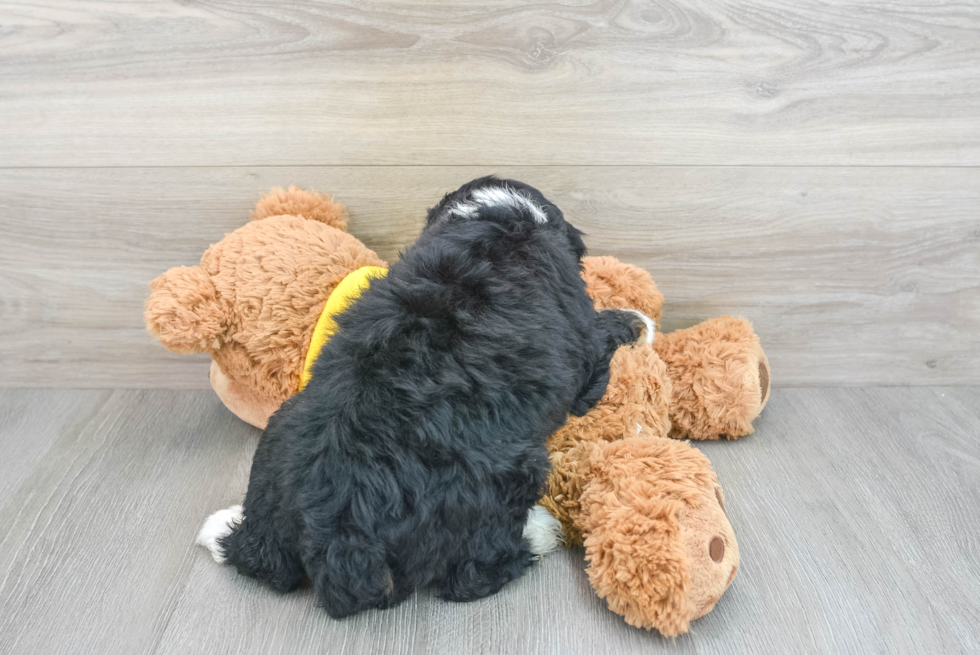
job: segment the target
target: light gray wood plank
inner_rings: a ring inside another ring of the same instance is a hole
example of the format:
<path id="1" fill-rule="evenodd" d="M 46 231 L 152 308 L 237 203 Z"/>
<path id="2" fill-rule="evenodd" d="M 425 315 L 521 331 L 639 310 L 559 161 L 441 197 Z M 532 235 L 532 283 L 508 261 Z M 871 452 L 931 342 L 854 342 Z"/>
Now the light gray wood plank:
<path id="1" fill-rule="evenodd" d="M 754 652 L 972 652 L 980 648 L 980 573 L 977 569 L 980 521 L 980 412 L 980 389 L 897 389 L 783 389 L 761 419 L 756 434 L 738 442 L 700 444 L 718 472 L 726 494 L 726 507 L 739 539 L 742 562 L 738 580 L 724 600 L 726 612 L 710 614 L 702 623 L 701 633 L 727 634 L 734 649 Z"/>
<path id="2" fill-rule="evenodd" d="M 739 539 L 743 563 L 734 585 L 713 612 L 693 625 L 692 632 L 672 642 L 630 627 L 602 606 L 585 578 L 581 550 L 551 555 L 492 599 L 460 605 L 442 602 L 425 590 L 397 608 L 334 621 L 318 608 L 308 590 L 281 596 L 213 562 L 204 550 L 191 546 L 196 528 L 209 512 L 240 500 L 259 433 L 234 419 L 206 391 L 132 391 L 98 395 L 87 415 L 69 406 L 66 391 L 40 391 L 51 398 L 50 425 L 71 425 L 36 467 L 34 475 L 0 503 L 0 523 L 12 526 L 0 549 L 0 652 L 319 653 L 571 653 L 975 652 L 980 646 L 980 574 L 977 570 L 980 501 L 980 388 L 776 389 L 754 435 L 735 442 L 699 444 L 712 461 L 726 491 L 726 507 Z M 7 440 L 31 438 L 28 433 L 3 432 Z M 3 390 L 0 403 L 22 393 Z"/>
<path id="3" fill-rule="evenodd" d="M 606 610 L 587 582 L 581 551 L 562 551 L 535 566 L 526 576 L 508 585 L 494 597 L 468 604 L 454 604 L 439 600 L 430 590 L 421 591 L 393 610 L 367 612 L 341 621 L 333 621 L 317 605 L 309 588 L 282 596 L 209 560 L 201 559 L 190 574 L 195 583 L 188 585 L 157 652 L 162 653 L 387 653 L 512 653 L 637 652 L 664 642 L 660 637 L 628 628 L 621 619 Z"/>
<path id="4" fill-rule="evenodd" d="M 878 3 L 757 0 L 749 2 L 483 2 L 476 4 L 341 1 L 333 2 L 75 2 L 41 1 L 0 4 L 5 43 L 0 56 L 0 162 L 7 166 L 350 164 L 502 165 L 555 164 L 860 164 L 979 165 L 980 158 L 980 8 L 975 3 L 905 2 Z"/>
<path id="5" fill-rule="evenodd" d="M 751 318 L 771 359 L 774 385 L 869 384 L 980 384 L 980 169 L 733 167 L 291 167 L 233 168 L 57 169 L 0 171 L 0 381 L 0 386 L 137 387 L 207 387 L 207 357 L 172 356 L 144 332 L 141 307 L 151 279 L 171 266 L 195 264 L 207 246 L 247 221 L 249 207 L 269 187 L 294 183 L 332 193 L 350 209 L 352 232 L 390 261 L 418 235 L 426 209 L 446 191 L 471 178 L 492 172 L 523 179 L 540 187 L 584 231 L 593 254 L 611 254 L 649 269 L 666 297 L 663 327 L 671 331 L 726 312 Z"/>
<path id="6" fill-rule="evenodd" d="M 103 405 L 110 392 L 89 390 L 62 390 L 56 393 L 43 389 L 8 389 L 0 391 L 0 448 L 3 454 L 0 458 L 0 499 L 6 498 L 28 478 L 41 459 L 60 438 L 77 430 L 79 424 L 91 420 L 91 416 Z M 0 524 L 0 534 L 5 534 L 9 525 Z"/>
<path id="7" fill-rule="evenodd" d="M 241 443 L 256 439 L 258 431 L 233 418 L 212 395 L 202 392 L 156 391 L 86 392 L 92 405 L 77 407 L 77 392 L 47 390 L 48 413 L 36 416 L 25 431 L 3 423 L 5 450 L 57 430 L 57 440 L 16 489 L 0 496 L 0 653 L 152 652 L 163 633 L 198 552 L 193 546 L 196 525 L 203 520 L 207 508 L 225 501 L 220 493 L 235 470 L 234 461 L 244 459 Z M 17 402 L 22 392 L 2 390 L 0 403 Z"/>

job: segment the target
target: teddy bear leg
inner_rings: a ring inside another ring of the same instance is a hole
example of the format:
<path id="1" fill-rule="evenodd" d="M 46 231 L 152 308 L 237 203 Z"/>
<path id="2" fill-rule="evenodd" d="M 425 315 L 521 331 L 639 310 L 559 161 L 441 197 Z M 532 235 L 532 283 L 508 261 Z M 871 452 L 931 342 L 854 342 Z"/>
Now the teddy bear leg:
<path id="1" fill-rule="evenodd" d="M 585 539 L 586 556 L 588 563 L 587 574 L 596 593 L 607 601 L 609 609 L 623 616 L 628 624 L 647 629 L 656 628 L 667 637 L 687 632 L 692 609 L 689 597 L 690 578 L 678 514 L 682 506 L 678 501 L 655 499 L 635 505 L 626 504 L 616 497 L 605 499 L 602 520 L 596 523 Z"/>
<path id="2" fill-rule="evenodd" d="M 744 319 L 725 316 L 706 321 L 693 327 L 658 336 L 653 346 L 667 366 L 672 385 L 670 416 L 672 424 L 670 436 L 674 438 L 688 438 L 697 440 L 727 438 L 733 439 L 754 432 L 752 422 L 758 417 L 768 400 L 771 380 L 769 362 L 750 323 Z"/>
<path id="3" fill-rule="evenodd" d="M 687 443 L 661 438 L 647 439 L 633 437 L 604 445 L 593 454 L 592 476 L 585 484 L 577 522 L 584 536 L 588 564 L 587 573 L 597 594 L 632 625 L 659 631 L 667 637 L 688 631 L 688 623 L 712 610 L 732 581 L 739 564 L 738 544 L 724 511 L 720 486 L 706 457 Z"/>
<path id="4" fill-rule="evenodd" d="M 299 216 L 312 220 L 319 221 L 343 231 L 347 231 L 347 217 L 345 208 L 327 195 L 290 186 L 288 190 L 280 187 L 273 188 L 270 192 L 260 198 L 251 214 L 252 220 L 259 220 L 269 217 L 285 215 Z"/>

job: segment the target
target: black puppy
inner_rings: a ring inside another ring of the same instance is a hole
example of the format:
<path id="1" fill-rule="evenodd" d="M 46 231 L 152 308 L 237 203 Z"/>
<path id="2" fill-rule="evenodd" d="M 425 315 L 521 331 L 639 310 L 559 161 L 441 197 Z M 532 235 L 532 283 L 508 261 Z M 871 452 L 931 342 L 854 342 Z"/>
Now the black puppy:
<path id="1" fill-rule="evenodd" d="M 337 320 L 339 328 L 315 362 L 311 382 L 273 415 L 256 451 L 244 505 L 213 515 L 198 538 L 215 556 L 280 591 L 294 590 L 308 575 L 322 604 L 332 617 L 396 605 L 419 587 L 435 582 L 443 598 L 464 602 L 489 595 L 522 574 L 534 557 L 522 529 L 543 488 L 549 466 L 545 440 L 573 413 L 582 415 L 602 397 L 608 382 L 610 359 L 618 346 L 637 340 L 645 317 L 618 311 L 595 312 L 579 272 L 585 249 L 581 235 L 541 193 L 523 183 L 487 177 L 466 184 L 428 212 L 428 222 L 417 242 Z"/>

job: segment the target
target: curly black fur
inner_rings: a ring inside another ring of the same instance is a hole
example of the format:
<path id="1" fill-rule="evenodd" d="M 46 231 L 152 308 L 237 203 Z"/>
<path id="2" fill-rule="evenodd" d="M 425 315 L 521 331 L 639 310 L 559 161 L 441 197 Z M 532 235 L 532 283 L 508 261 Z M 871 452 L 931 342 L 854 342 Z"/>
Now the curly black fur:
<path id="1" fill-rule="evenodd" d="M 586 294 L 579 267 L 585 248 L 580 234 L 539 191 L 519 182 L 484 177 L 461 187 L 429 212 L 428 223 L 416 243 L 338 321 L 339 329 L 315 363 L 311 382 L 272 417 L 255 454 L 241 523 L 218 543 L 241 573 L 254 576 L 281 592 L 295 588 L 308 576 L 328 614 L 339 618 L 368 608 L 393 607 L 417 588 L 434 582 L 445 599 L 467 601 L 490 595 L 523 573 L 533 557 L 521 535 L 526 516 L 544 486 L 548 468 L 547 437 L 564 423 L 569 412 L 582 414 L 600 399 L 608 382 L 608 364 L 616 348 L 639 337 L 638 319 L 621 312 L 596 312 Z M 495 189 L 527 202 L 478 203 L 474 200 Z"/>

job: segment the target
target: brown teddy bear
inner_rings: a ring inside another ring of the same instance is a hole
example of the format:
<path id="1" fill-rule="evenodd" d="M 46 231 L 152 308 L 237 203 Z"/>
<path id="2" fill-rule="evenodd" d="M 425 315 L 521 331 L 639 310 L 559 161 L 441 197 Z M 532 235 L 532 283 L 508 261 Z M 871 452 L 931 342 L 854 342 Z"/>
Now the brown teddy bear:
<path id="1" fill-rule="evenodd" d="M 610 364 L 610 382 L 601 401 L 583 417 L 573 417 L 548 440 L 553 468 L 541 504 L 561 521 L 566 545 L 585 544 L 589 578 L 597 593 L 633 626 L 655 628 L 668 637 L 687 631 L 689 622 L 711 611 L 733 580 L 739 564 L 738 544 L 725 514 L 722 492 L 707 458 L 689 445 L 665 437 L 702 439 L 735 438 L 752 432 L 752 423 L 769 399 L 769 365 L 749 322 L 723 316 L 667 335 L 658 333 L 652 345 L 642 344 L 620 348 Z M 583 275 L 596 308 L 622 307 L 641 310 L 659 323 L 663 299 L 647 272 L 609 257 L 585 258 Z"/>
<path id="2" fill-rule="evenodd" d="M 769 365 L 750 326 L 745 320 L 724 317 L 669 334 L 657 334 L 654 343 L 622 347 L 613 358 L 608 389 L 600 403 L 583 417 L 574 417 L 549 440 L 553 468 L 542 503 L 560 522 L 567 545 L 585 544 L 590 579 L 598 594 L 631 624 L 673 635 L 686 631 L 689 621 L 710 611 L 733 579 L 738 565 L 738 547 L 724 511 L 722 493 L 708 459 L 687 444 L 664 437 L 706 439 L 747 435 L 768 397 Z M 152 281 L 145 316 L 148 330 L 171 351 L 211 353 L 211 384 L 227 407 L 246 422 L 262 428 L 281 403 L 300 388 L 304 370 L 322 345 L 321 327 L 370 283 L 363 272 L 387 266 L 376 254 L 346 232 L 344 209 L 329 197 L 293 188 L 274 190 L 259 201 L 250 222 L 204 252 L 200 266 L 174 268 Z M 659 321 L 663 299 L 647 272 L 609 257 L 587 257 L 583 263 L 583 275 L 597 308 L 633 308 Z"/>
<path id="3" fill-rule="evenodd" d="M 251 215 L 252 220 L 206 250 L 198 266 L 173 268 L 152 281 L 144 318 L 149 332 L 170 350 L 177 353 L 208 352 L 211 356 L 210 383 L 224 404 L 242 420 L 264 429 L 270 415 L 290 396 L 297 391 L 314 328 L 331 293 L 351 273 L 363 267 L 387 267 L 386 263 L 348 232 L 345 208 L 327 196 L 291 187 L 287 190 L 276 188 L 260 199 Z"/>

